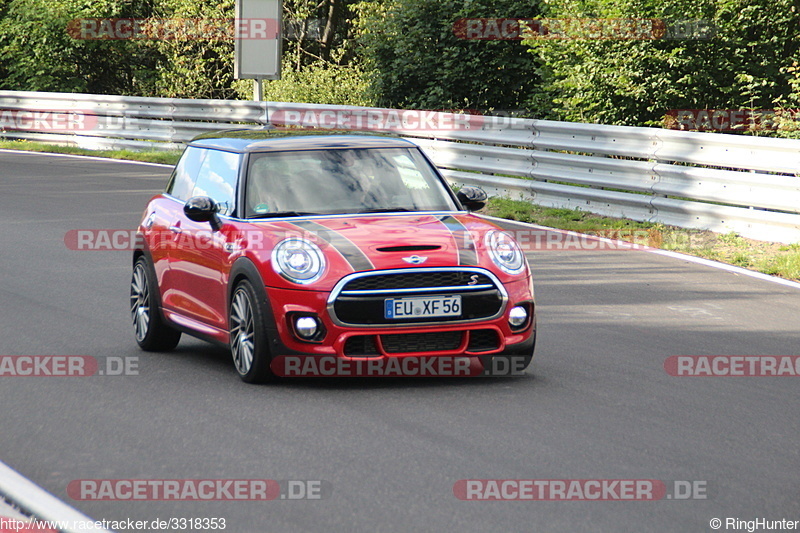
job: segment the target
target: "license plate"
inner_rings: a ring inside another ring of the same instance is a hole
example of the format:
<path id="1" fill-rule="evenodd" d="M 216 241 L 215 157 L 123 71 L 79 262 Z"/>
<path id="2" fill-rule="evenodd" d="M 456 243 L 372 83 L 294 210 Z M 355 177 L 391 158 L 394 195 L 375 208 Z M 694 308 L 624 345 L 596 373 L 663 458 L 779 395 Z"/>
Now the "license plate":
<path id="1" fill-rule="evenodd" d="M 387 299 L 385 301 L 385 319 L 420 318 L 449 317 L 461 316 L 461 296 L 444 296 L 440 297 L 422 297 Z"/>

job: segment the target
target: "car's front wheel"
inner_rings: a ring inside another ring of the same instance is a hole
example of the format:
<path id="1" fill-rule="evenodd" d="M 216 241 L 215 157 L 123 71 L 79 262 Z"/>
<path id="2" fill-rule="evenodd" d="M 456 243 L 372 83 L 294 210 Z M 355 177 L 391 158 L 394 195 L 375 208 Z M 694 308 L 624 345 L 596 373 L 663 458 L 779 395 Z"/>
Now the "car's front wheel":
<path id="1" fill-rule="evenodd" d="M 136 341 L 141 349 L 147 351 L 169 351 L 175 348 L 180 341 L 181 333 L 168 326 L 164 321 L 159 311 L 156 296 L 158 288 L 149 262 L 145 256 L 140 256 L 134 265 L 131 281 L 130 296 L 130 310 L 134 328 Z"/>
<path id="2" fill-rule="evenodd" d="M 532 337 L 528 342 L 516 348 L 507 349 L 505 353 L 487 356 L 481 356 L 480 358 L 487 375 L 502 376 L 511 376 L 520 375 L 528 369 L 533 359 L 534 355 L 536 340 L 536 330 L 534 329 Z"/>
<path id="3" fill-rule="evenodd" d="M 229 321 L 230 327 L 230 348 L 234 364 L 242 380 L 249 383 L 261 383 L 271 380 L 274 376 L 270 367 L 271 359 L 269 351 L 264 308 L 251 284 L 248 280 L 243 280 L 236 286 L 231 300 Z"/>

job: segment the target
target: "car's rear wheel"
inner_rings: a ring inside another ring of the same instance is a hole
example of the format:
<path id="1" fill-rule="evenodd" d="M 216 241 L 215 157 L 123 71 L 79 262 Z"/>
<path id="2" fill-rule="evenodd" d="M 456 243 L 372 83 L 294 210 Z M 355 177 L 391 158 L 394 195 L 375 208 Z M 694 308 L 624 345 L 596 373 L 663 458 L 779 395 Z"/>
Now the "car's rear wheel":
<path id="1" fill-rule="evenodd" d="M 137 343 L 142 350 L 149 351 L 169 351 L 175 348 L 180 341 L 181 333 L 175 330 L 165 323 L 158 308 L 156 296 L 158 288 L 149 262 L 145 256 L 140 256 L 134 265 L 131 281 L 130 296 L 130 309 Z"/>
<path id="2" fill-rule="evenodd" d="M 260 302 L 252 285 L 248 280 L 243 280 L 236 286 L 231 299 L 229 324 L 230 330 L 230 347 L 234 365 L 242 380 L 249 383 L 262 383 L 270 380 L 274 377 L 270 367 L 271 359 L 269 351 L 265 317 L 264 304 Z"/>

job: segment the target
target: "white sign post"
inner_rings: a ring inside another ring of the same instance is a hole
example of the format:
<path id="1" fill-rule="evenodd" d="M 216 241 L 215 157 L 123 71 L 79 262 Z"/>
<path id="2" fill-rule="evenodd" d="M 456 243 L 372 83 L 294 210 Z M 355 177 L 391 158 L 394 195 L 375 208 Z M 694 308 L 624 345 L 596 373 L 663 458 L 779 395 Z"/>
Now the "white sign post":
<path id="1" fill-rule="evenodd" d="M 273 80 L 280 79 L 280 73 L 282 49 L 282 0 L 236 0 L 235 10 L 236 14 L 235 25 L 235 54 L 234 75 L 235 79 L 254 79 L 254 100 L 259 101 L 263 100 L 262 79 Z"/>

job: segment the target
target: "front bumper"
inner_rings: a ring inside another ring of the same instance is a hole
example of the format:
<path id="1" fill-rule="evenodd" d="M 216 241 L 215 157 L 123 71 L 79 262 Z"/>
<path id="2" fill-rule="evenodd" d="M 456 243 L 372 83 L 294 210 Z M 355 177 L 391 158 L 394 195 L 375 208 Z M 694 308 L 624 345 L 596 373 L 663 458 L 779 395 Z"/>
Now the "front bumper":
<path id="1" fill-rule="evenodd" d="M 523 353 L 532 351 L 536 325 L 535 315 L 536 311 L 530 279 L 504 284 L 509 301 L 500 315 L 491 319 L 456 323 L 441 322 L 423 325 L 383 324 L 376 326 L 347 326 L 332 319 L 328 312 L 328 299 L 331 293 L 266 287 L 275 322 L 270 336 L 272 342 L 271 351 L 273 356 L 300 355 L 334 356 L 353 360 L 414 356 L 437 357 L 481 356 L 505 353 Z M 303 341 L 298 338 L 290 322 L 292 317 L 298 314 L 316 316 L 325 330 L 324 336 L 314 342 Z M 512 329 L 508 321 L 509 310 L 517 305 L 527 305 L 530 319 L 521 329 Z"/>

